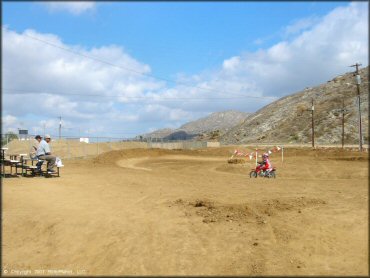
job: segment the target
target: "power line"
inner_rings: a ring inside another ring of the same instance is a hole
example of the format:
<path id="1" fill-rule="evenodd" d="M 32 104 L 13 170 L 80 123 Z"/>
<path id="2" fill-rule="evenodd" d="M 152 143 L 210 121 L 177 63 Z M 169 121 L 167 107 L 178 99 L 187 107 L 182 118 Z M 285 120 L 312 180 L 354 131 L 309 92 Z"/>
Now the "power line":
<path id="1" fill-rule="evenodd" d="M 48 45 L 71 53 L 76 55 L 96 61 L 107 65 L 116 68 L 121 69 L 132 72 L 136 74 L 145 76 L 163 81 L 166 81 L 174 84 L 179 85 L 179 84 L 184 86 L 194 88 L 211 92 L 217 92 L 225 94 L 225 92 L 201 87 L 187 84 L 187 83 L 180 82 L 150 74 L 141 72 L 136 70 L 119 65 L 117 65 L 108 61 L 89 55 L 84 54 L 78 51 L 67 48 L 53 43 L 42 39 L 38 38 L 25 34 L 23 34 L 24 36 Z M 239 94 L 229 93 L 228 94 L 236 95 L 240 96 Z"/>
<path id="2" fill-rule="evenodd" d="M 258 99 L 267 99 L 274 100 L 278 97 L 258 96 L 250 96 L 248 95 L 236 97 L 212 97 L 214 98 L 206 97 L 148 97 L 150 96 L 142 97 L 134 97 L 118 95 L 108 95 L 90 94 L 68 93 L 56 92 L 52 92 L 48 93 L 44 91 L 28 90 L 13 89 L 3 88 L 4 94 L 16 94 L 20 95 L 37 94 L 52 94 L 56 95 L 75 96 L 102 97 L 123 98 L 135 100 L 153 100 L 157 101 L 168 100 L 172 101 L 175 100 L 216 100 L 239 99 L 253 98 Z"/>

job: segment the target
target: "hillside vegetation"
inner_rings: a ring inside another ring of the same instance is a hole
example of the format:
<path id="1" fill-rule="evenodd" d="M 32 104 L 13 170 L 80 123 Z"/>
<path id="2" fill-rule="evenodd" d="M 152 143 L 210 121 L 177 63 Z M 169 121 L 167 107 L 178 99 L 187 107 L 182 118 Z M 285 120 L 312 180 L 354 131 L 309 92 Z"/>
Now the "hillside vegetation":
<path id="1" fill-rule="evenodd" d="M 314 99 L 314 110 L 315 142 L 323 144 L 337 144 L 341 142 L 342 130 L 342 118 L 341 114 L 338 110 L 342 108 L 342 101 L 344 101 L 345 110 L 349 111 L 345 114 L 345 144 L 351 144 L 358 143 L 358 111 L 356 98 L 357 92 L 355 78 L 353 73 L 348 73 L 342 76 L 338 76 L 324 84 L 314 87 L 305 89 L 297 93 L 282 98 L 264 107 L 253 114 L 246 118 L 244 122 L 234 127 L 220 138 L 221 142 L 228 144 L 234 144 L 258 142 L 261 143 L 279 142 L 294 143 L 307 143 L 311 142 L 311 99 Z M 368 121 L 369 115 L 368 108 L 369 104 L 368 95 L 368 86 L 369 76 L 368 67 L 360 70 L 360 73 L 362 82 L 360 86 L 361 96 L 362 127 L 364 143 L 368 143 Z"/>
<path id="2" fill-rule="evenodd" d="M 218 138 L 220 135 L 225 133 L 233 127 L 239 124 L 245 120 L 251 113 L 242 112 L 233 110 L 227 110 L 229 111 L 216 112 L 211 114 L 207 116 L 191 122 L 187 123 L 183 125 L 177 129 L 160 129 L 153 132 L 142 135 L 141 134 L 142 138 L 162 138 L 168 140 L 186 140 L 195 138 L 198 139 L 211 139 Z"/>

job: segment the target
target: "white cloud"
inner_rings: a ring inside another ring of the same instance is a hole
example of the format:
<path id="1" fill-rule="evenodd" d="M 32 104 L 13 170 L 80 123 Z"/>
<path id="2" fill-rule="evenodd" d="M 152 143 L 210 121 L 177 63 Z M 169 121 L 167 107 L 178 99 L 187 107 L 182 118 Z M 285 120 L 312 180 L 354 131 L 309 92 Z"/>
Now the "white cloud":
<path id="1" fill-rule="evenodd" d="M 227 59 L 215 70 L 208 70 L 188 76 L 178 74 L 178 86 L 169 87 L 166 83 L 134 72 L 151 74 L 150 66 L 137 60 L 126 53 L 121 46 L 110 45 L 92 49 L 87 49 L 82 46 L 65 45 L 59 37 L 52 34 L 42 34 L 29 29 L 20 34 L 3 27 L 3 87 L 36 92 L 28 95 L 11 94 L 6 91 L 3 97 L 4 115 L 24 119 L 31 119 L 27 123 L 35 128 L 42 128 L 41 121 L 62 116 L 71 128 L 86 130 L 102 133 L 109 131 L 141 133 L 152 128 L 172 127 L 203 116 L 211 112 L 233 109 L 253 112 L 272 101 L 269 99 L 238 98 L 247 95 L 261 97 L 269 96 L 280 97 L 326 81 L 336 75 L 351 70 L 347 67 L 355 62 L 361 62 L 365 67 L 368 60 L 368 3 L 351 3 L 347 6 L 336 8 L 324 17 L 298 21 L 285 29 L 289 36 L 289 40 L 283 40 L 267 48 L 252 52 L 238 53 Z M 70 53 L 29 38 L 30 35 L 60 46 L 119 65 L 121 68 L 114 67 Z M 213 101 L 201 98 L 219 98 Z M 184 86 L 183 83 L 195 85 L 192 87 Z M 89 95 L 100 95 L 103 97 L 94 97 Z M 55 128 L 58 123 L 51 123 Z"/>
<path id="2" fill-rule="evenodd" d="M 163 83 L 137 73 L 149 74 L 151 70 L 148 65 L 142 63 L 130 56 L 120 47 L 114 45 L 91 49 L 87 49 L 80 46 L 70 46 L 63 43 L 60 38 L 52 34 L 42 34 L 32 30 L 26 30 L 21 34 L 3 27 L 3 69 L 3 83 L 4 93 L 3 98 L 5 115 L 13 115 L 17 117 L 31 118 L 35 121 L 51 118 L 55 118 L 60 115 L 74 123 L 74 127 L 85 126 L 93 126 L 92 122 L 99 118 L 103 127 L 115 129 L 114 125 L 119 125 L 125 120 L 135 121 L 137 108 L 119 107 L 126 101 L 132 101 L 131 97 L 138 97 L 137 102 L 149 92 L 155 91 L 163 87 Z M 119 65 L 123 65 L 122 68 L 114 67 L 64 51 L 31 38 L 37 38 L 51 43 L 60 47 L 71 49 L 80 53 Z M 111 118 L 111 113 L 119 114 L 123 109 L 127 109 L 125 118 L 119 117 Z M 96 97 L 90 95 L 98 95 L 102 97 Z M 43 125 L 36 125 L 38 129 Z M 113 95 L 121 97 L 109 97 Z"/>
<path id="3" fill-rule="evenodd" d="M 94 10 L 96 6 L 95 2 L 76 2 L 72 1 L 68 2 L 53 2 L 41 3 L 46 6 L 50 12 L 56 12 L 63 11 L 68 12 L 74 15 L 79 15 L 85 12 L 92 11 Z"/>
<path id="4" fill-rule="evenodd" d="M 297 20 L 293 23 L 292 24 L 285 27 L 284 30 L 284 34 L 285 36 L 294 35 L 299 33 L 303 31 L 308 29 L 319 22 L 320 18 L 321 17 L 315 16 L 309 16 L 311 17 L 304 18 Z"/>
<path id="5" fill-rule="evenodd" d="M 12 125 L 16 123 L 17 121 L 17 117 L 15 117 L 11 115 L 5 115 L 7 116 L 3 117 L 2 118 L 3 125 Z"/>
<path id="6" fill-rule="evenodd" d="M 8 114 L 2 117 L 2 128 L 4 132 L 10 131 L 14 131 L 15 130 L 17 125 L 19 125 L 19 121 L 18 121 L 17 117 Z"/>
<path id="7" fill-rule="evenodd" d="M 223 68 L 226 70 L 231 70 L 235 69 L 239 64 L 240 62 L 240 58 L 241 57 L 235 56 L 229 59 L 225 60 L 224 60 L 223 64 Z"/>
<path id="8" fill-rule="evenodd" d="M 263 95 L 280 96 L 292 93 L 305 87 L 319 84 L 338 74 L 349 71 L 348 66 L 359 60 L 365 67 L 368 60 L 368 3 L 352 3 L 345 7 L 338 7 L 322 18 L 313 20 L 303 28 L 303 23 L 299 26 L 288 28 L 289 32 L 298 32 L 298 34 L 289 41 L 282 41 L 269 48 L 250 53 L 245 53 L 224 61 L 224 67 L 217 74 L 223 76 L 233 76 L 235 81 L 244 84 L 255 84 Z"/>

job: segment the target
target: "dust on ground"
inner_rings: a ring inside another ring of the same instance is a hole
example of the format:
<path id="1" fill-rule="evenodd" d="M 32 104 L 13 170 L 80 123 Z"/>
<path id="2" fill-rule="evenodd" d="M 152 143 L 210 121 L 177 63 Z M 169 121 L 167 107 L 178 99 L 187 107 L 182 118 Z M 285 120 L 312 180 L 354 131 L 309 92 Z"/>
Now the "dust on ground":
<path id="1" fill-rule="evenodd" d="M 249 171 L 256 166 L 247 158 L 244 163 L 230 164 L 227 161 L 233 148 L 185 150 L 133 149 L 107 152 L 95 158 L 74 160 L 65 160 L 60 178 L 46 179 L 42 177 L 3 179 L 3 229 L 2 254 L 3 270 L 64 270 L 73 275 L 313 275 L 368 275 L 368 154 L 349 151 L 336 150 L 284 149 L 284 163 L 279 153 L 271 154 L 271 161 L 277 169 L 277 179 L 249 178 Z"/>

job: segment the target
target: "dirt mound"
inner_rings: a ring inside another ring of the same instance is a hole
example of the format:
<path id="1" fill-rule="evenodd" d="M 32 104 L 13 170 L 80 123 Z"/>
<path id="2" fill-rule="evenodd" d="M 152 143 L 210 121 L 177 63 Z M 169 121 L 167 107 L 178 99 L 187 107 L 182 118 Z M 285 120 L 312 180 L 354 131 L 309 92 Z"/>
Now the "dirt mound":
<path id="1" fill-rule="evenodd" d="M 3 179 L 3 264 L 8 270 L 41 269 L 73 269 L 73 275 L 98 276 L 254 276 L 300 276 L 305 275 L 328 276 L 368 276 L 368 249 L 366 244 L 368 237 L 368 161 L 332 161 L 312 150 L 300 150 L 301 154 L 296 159 L 290 149 L 284 150 L 284 163 L 277 153 L 272 154 L 272 164 L 277 167 L 279 178 L 274 180 L 249 178 L 249 170 L 255 167 L 255 161 L 247 158 L 245 164 L 228 164 L 229 151 L 238 147 L 230 147 L 211 150 L 175 151 L 153 149 L 143 150 L 123 150 L 95 157 L 96 166 L 92 164 L 93 159 L 67 159 L 60 178 L 56 179 L 30 178 Z M 338 152 L 337 157 L 356 157 L 354 152 Z M 336 154 L 332 151 L 328 157 L 334 158 Z M 122 161 L 122 169 L 115 160 Z"/>
<path id="2" fill-rule="evenodd" d="M 213 202 L 206 200 L 196 200 L 193 205 L 195 206 L 193 207 L 203 207 L 210 208 L 210 209 L 214 208 L 214 202 Z"/>
<path id="3" fill-rule="evenodd" d="M 185 214 L 189 216 L 194 215 L 200 216 L 204 219 L 202 221 L 205 223 L 242 221 L 247 219 L 248 218 L 252 219 L 253 215 L 252 211 L 248 209 L 248 207 L 244 205 L 223 205 L 207 199 L 197 199 L 194 201 L 185 201 L 181 199 L 176 200 L 172 203 L 179 206 L 186 210 Z"/>
<path id="4" fill-rule="evenodd" d="M 244 164 L 246 163 L 244 159 L 234 158 L 232 159 L 228 159 L 228 163 L 231 164 Z"/>
<path id="5" fill-rule="evenodd" d="M 188 216 L 194 214 L 202 217 L 204 223 L 227 222 L 247 223 L 266 224 L 267 222 L 264 216 L 273 216 L 282 211 L 292 211 L 297 210 L 300 214 L 302 209 L 326 204 L 325 200 L 303 197 L 298 197 L 296 198 L 274 199 L 261 201 L 256 203 L 246 204 L 221 204 L 211 200 L 205 199 L 197 199 L 194 201 L 186 201 L 179 199 L 173 202 L 174 205 L 182 206 Z"/>
<path id="6" fill-rule="evenodd" d="M 276 199 L 264 200 L 259 203 L 255 204 L 256 209 L 261 213 L 270 216 L 274 215 L 280 211 L 291 211 L 298 210 L 298 212 L 301 212 L 301 209 L 322 205 L 326 205 L 326 201 L 319 199 L 315 198 L 299 197 L 294 198 L 286 198 Z"/>

